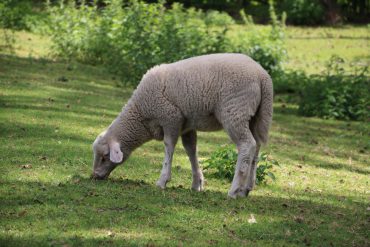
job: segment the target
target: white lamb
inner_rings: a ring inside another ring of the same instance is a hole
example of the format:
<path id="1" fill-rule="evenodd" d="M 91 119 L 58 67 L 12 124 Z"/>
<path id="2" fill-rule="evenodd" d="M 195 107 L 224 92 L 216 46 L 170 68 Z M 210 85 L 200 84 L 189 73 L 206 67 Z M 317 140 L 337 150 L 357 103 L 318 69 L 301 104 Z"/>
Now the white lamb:
<path id="1" fill-rule="evenodd" d="M 98 136 L 93 145 L 94 154 L 93 177 L 97 179 L 104 179 L 108 177 L 112 170 L 127 159 L 133 150 L 149 140 L 164 140 L 165 150 L 165 156 L 161 173 L 157 186 L 164 189 L 171 178 L 171 165 L 175 146 L 180 135 L 191 164 L 193 177 L 192 188 L 197 191 L 202 191 L 204 179 L 198 163 L 196 144 L 197 140 L 196 131 L 214 131 L 224 129 L 238 148 L 238 156 L 234 178 L 228 195 L 233 198 L 246 196 L 253 188 L 255 183 L 257 160 L 260 145 L 267 142 L 269 128 L 272 118 L 273 91 L 271 78 L 265 70 L 257 63 L 247 56 L 240 54 L 212 54 L 185 59 L 171 64 L 164 64 L 150 69 L 143 77 L 140 83 L 125 107 L 116 119 L 112 123 L 107 130 Z"/>

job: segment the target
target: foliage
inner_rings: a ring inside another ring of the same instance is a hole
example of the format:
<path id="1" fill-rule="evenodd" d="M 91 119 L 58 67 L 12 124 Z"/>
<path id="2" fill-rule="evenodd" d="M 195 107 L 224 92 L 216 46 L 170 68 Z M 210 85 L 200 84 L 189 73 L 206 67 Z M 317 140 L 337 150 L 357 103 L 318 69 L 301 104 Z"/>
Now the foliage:
<path id="1" fill-rule="evenodd" d="M 69 58 L 75 58 L 83 62 L 92 63 L 103 63 L 113 72 L 121 76 L 124 81 L 136 85 L 147 69 L 158 64 L 171 62 L 201 54 L 221 52 L 226 42 L 224 30 L 210 30 L 205 21 L 201 18 L 202 12 L 191 9 L 185 9 L 179 4 L 173 4 L 170 9 L 166 9 L 162 2 L 154 4 L 147 4 L 143 2 L 134 0 L 130 1 L 127 6 L 121 9 L 121 1 L 117 0 L 107 1 L 107 6 L 100 11 L 95 5 L 82 5 L 78 8 L 72 3 L 49 8 L 52 18 L 52 36 L 57 54 Z"/>
<path id="2" fill-rule="evenodd" d="M 274 166 L 280 166 L 279 162 L 276 160 L 270 157 L 269 154 L 265 153 L 266 152 L 261 152 L 259 155 L 258 161 L 258 165 L 256 173 L 256 183 L 259 184 L 266 184 L 267 180 L 266 180 L 268 177 L 274 181 L 276 180 L 276 177 L 272 170 Z"/>
<path id="3" fill-rule="evenodd" d="M 314 25 L 321 24 L 324 20 L 325 15 L 324 14 L 324 9 L 322 5 L 319 0 L 284 0 L 279 7 L 281 11 L 285 11 L 287 14 L 287 21 L 292 24 L 301 25 Z"/>
<path id="4" fill-rule="evenodd" d="M 31 12 L 32 6 L 30 2 L 29 1 L 9 0 L 4 0 L 0 2 L 0 27 L 5 28 L 12 28 L 17 30 L 26 29 L 27 29 L 26 19 L 28 14 Z"/>
<path id="5" fill-rule="evenodd" d="M 278 14 L 285 12 L 288 14 L 288 23 L 296 25 L 313 25 L 322 24 L 324 21 L 329 24 L 334 24 L 338 23 L 338 20 L 362 23 L 369 23 L 370 14 L 370 1 L 366 0 L 323 0 L 280 0 L 275 1 Z M 187 7 L 194 7 L 206 10 L 215 9 L 213 10 L 225 11 L 235 18 L 239 18 L 238 12 L 243 8 L 250 16 L 251 14 L 257 23 L 266 23 L 269 21 L 268 14 L 269 5 L 267 0 L 240 1 L 220 0 L 171 0 L 168 2 L 174 2 L 174 1 L 182 3 Z M 155 0 L 145 0 L 152 3 Z"/>
<path id="6" fill-rule="evenodd" d="M 215 26 L 226 26 L 230 25 L 235 24 L 235 22 L 233 18 L 231 16 L 224 12 L 220 12 L 215 10 L 209 10 L 211 11 L 207 11 L 204 19 L 205 23 L 210 26 L 212 25 Z"/>
<path id="7" fill-rule="evenodd" d="M 240 11 L 244 23 L 244 27 L 249 35 L 242 35 L 241 33 L 237 39 L 238 43 L 230 41 L 231 45 L 230 51 L 243 53 L 248 55 L 261 64 L 261 66 L 271 74 L 281 70 L 281 64 L 286 57 L 287 52 L 284 45 L 285 37 L 285 15 L 282 16 L 281 21 L 277 18 L 273 4 L 273 1 L 270 1 L 270 12 L 271 25 L 269 28 L 261 30 L 255 26 L 251 17 L 246 15 L 244 11 Z"/>
<path id="8" fill-rule="evenodd" d="M 214 152 L 212 153 L 210 158 L 204 161 L 205 167 L 204 165 L 204 170 L 212 169 L 216 169 L 216 177 L 225 179 L 225 178 L 229 180 L 230 181 L 233 179 L 234 173 L 235 168 L 237 160 L 237 153 L 232 146 L 225 146 L 218 149 Z"/>
<path id="9" fill-rule="evenodd" d="M 368 228 L 369 202 L 368 193 L 370 145 L 368 135 L 370 126 L 361 122 L 349 122 L 298 117 L 290 111 L 281 114 L 277 103 L 269 144 L 265 149 L 284 165 L 281 169 L 276 169 L 277 180 L 268 186 L 261 186 L 245 199 L 227 200 L 227 190 L 231 187 L 229 182 L 208 176 L 204 193 L 195 193 L 190 190 L 192 181 L 189 161 L 185 151 L 175 152 L 172 180 L 166 190 L 159 190 L 155 185 L 161 169 L 163 142 L 150 142 L 139 148 L 124 165 L 118 167 L 107 181 L 92 181 L 88 179 L 92 168 L 91 144 L 95 138 L 117 115 L 119 110 L 132 94 L 132 90 L 127 88 L 117 88 L 111 74 L 99 67 L 48 60 L 44 51 L 49 44 L 48 37 L 22 32 L 15 32 L 17 57 L 0 55 L 0 147 L 2 172 L 0 187 L 0 238 L 1 246 L 152 246 L 241 246 L 245 245 L 268 246 L 284 245 L 337 246 L 349 245 L 369 246 Z M 208 156 L 229 139 L 223 131 L 199 134 L 198 143 L 201 156 Z M 34 49 L 34 54 L 44 54 L 38 59 L 28 58 L 29 49 Z M 256 224 L 247 223 L 251 213 L 255 216 Z M 68 82 L 57 80 L 62 76 L 69 78 Z M 357 45 L 358 39 L 347 39 Z M 348 27 L 336 30 L 348 31 Z"/>
<path id="10" fill-rule="evenodd" d="M 254 36 L 251 40 L 250 46 L 248 54 L 262 65 L 268 72 L 273 73 L 281 70 L 281 63 L 284 59 L 286 55 L 286 50 L 284 46 L 284 37 L 285 21 L 286 17 L 285 13 L 279 21 L 277 17 L 274 8 L 274 2 L 271 0 L 269 2 L 269 12 L 271 20 L 271 29 L 266 36 L 262 34 L 254 34 Z"/>
<path id="11" fill-rule="evenodd" d="M 0 27 L 9 29 L 18 30 L 26 30 L 40 33 L 46 25 L 48 18 L 47 14 L 39 10 L 35 12 L 35 9 L 40 9 L 42 5 L 39 3 L 34 3 L 34 1 L 20 0 L 2 0 L 0 3 Z"/>
<path id="12" fill-rule="evenodd" d="M 239 52 L 249 55 L 256 60 L 268 71 L 279 69 L 285 53 L 283 46 L 283 24 L 275 19 L 271 28 L 262 33 L 256 30 L 244 38 L 243 42 L 237 44 L 226 35 L 227 27 L 231 20 L 223 19 L 224 14 L 216 12 L 205 14 L 201 11 L 190 8 L 185 10 L 182 5 L 174 3 L 168 10 L 164 6 L 164 2 L 149 4 L 140 1 L 132 0 L 122 9 L 120 0 L 110 0 L 102 10 L 95 5 L 82 5 L 77 8 L 74 2 L 65 3 L 61 2 L 59 6 L 50 6 L 49 10 L 52 21 L 50 26 L 52 39 L 54 43 L 54 51 L 60 56 L 70 59 L 76 59 L 85 63 L 98 64 L 102 63 L 112 72 L 121 76 L 124 82 L 133 85 L 137 85 L 141 77 L 147 70 L 155 65 L 172 62 L 197 55 L 221 52 Z M 226 25 L 223 29 L 215 28 L 214 25 Z"/>
<path id="13" fill-rule="evenodd" d="M 343 58 L 336 56 L 332 56 L 321 74 L 314 74 L 310 75 L 302 70 L 289 70 L 279 71 L 273 74 L 274 90 L 275 93 L 293 93 L 297 95 L 299 106 L 298 112 L 302 115 L 307 116 L 316 116 L 324 118 L 333 118 L 347 120 L 368 120 L 370 117 L 370 80 L 368 71 L 368 67 L 360 67 L 352 65 L 348 66 Z"/>
<path id="14" fill-rule="evenodd" d="M 230 146 L 225 146 L 220 148 L 213 153 L 212 153 L 210 158 L 203 162 L 207 165 L 204 168 L 205 170 L 214 169 L 216 170 L 215 176 L 219 178 L 227 179 L 230 181 L 234 178 L 235 168 L 237 161 L 237 157 L 238 155 L 234 148 Z M 267 153 L 261 152 L 258 159 L 258 165 L 256 173 L 256 184 L 262 184 L 266 183 L 266 178 L 269 177 L 273 180 L 277 179 L 272 171 L 273 166 L 280 166 L 277 160 L 271 159 Z"/>
<path id="15" fill-rule="evenodd" d="M 2 29 L 0 32 L 2 34 L 3 40 L 1 40 L 0 45 L 0 52 L 2 52 L 10 54 L 14 54 L 14 49 L 15 39 L 13 33 L 13 31 L 9 29 Z"/>
<path id="16" fill-rule="evenodd" d="M 304 71 L 298 70 L 289 70 L 285 69 L 283 70 L 275 71 L 272 75 L 273 81 L 274 93 L 278 94 L 283 93 L 295 93 L 297 94 L 301 92 L 302 88 L 302 86 L 308 83 L 310 79 L 310 78 Z"/>
<path id="17" fill-rule="evenodd" d="M 341 19 L 347 22 L 354 22 L 361 23 L 366 24 L 364 23 L 369 23 L 370 19 L 370 1 L 366 0 L 355 0 L 357 1 L 349 0 L 338 0 L 333 2 L 332 4 L 334 8 L 333 10 L 337 10 L 335 8 L 340 9 L 340 12 L 336 11 L 338 16 L 340 14 Z"/>
<path id="18" fill-rule="evenodd" d="M 343 68 L 344 60 L 337 56 L 333 56 L 327 65 L 327 68 L 323 76 L 310 76 L 309 80 L 306 81 L 302 88 L 301 95 L 301 100 L 299 106 L 299 113 L 306 116 L 316 116 L 328 118 L 332 118 L 350 120 L 368 120 L 370 117 L 370 82 L 367 71 L 367 66 L 362 69 L 355 69 L 348 74 Z"/>

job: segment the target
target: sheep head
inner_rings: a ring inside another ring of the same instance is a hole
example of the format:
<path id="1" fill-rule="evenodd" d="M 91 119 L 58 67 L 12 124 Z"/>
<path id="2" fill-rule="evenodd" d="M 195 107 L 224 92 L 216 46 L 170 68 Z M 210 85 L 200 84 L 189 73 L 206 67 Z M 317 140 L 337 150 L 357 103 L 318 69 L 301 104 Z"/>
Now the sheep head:
<path id="1" fill-rule="evenodd" d="M 117 141 L 112 138 L 107 138 L 105 132 L 101 133 L 96 139 L 93 144 L 94 157 L 92 178 L 97 179 L 107 179 L 110 174 L 119 164 L 123 162 L 123 154 L 120 149 L 120 145 Z"/>

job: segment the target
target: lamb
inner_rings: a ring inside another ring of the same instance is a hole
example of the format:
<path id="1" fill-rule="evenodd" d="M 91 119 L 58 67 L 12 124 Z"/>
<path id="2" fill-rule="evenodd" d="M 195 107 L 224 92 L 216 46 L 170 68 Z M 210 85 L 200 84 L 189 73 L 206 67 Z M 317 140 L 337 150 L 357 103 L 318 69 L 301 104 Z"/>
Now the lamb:
<path id="1" fill-rule="evenodd" d="M 199 191 L 203 190 L 204 178 L 198 163 L 197 150 L 197 136 L 196 131 L 215 131 L 223 128 L 238 148 L 238 157 L 233 180 L 228 195 L 233 198 L 247 196 L 255 184 L 258 153 L 261 145 L 267 142 L 269 129 L 272 118 L 272 110 L 273 94 L 272 81 L 268 73 L 257 63 L 246 55 L 240 54 L 211 54 L 190 58 L 173 63 L 155 66 L 146 73 L 127 104 L 119 115 L 106 130 L 97 137 L 93 145 L 94 157 L 92 176 L 96 179 L 105 179 L 116 167 L 127 159 L 133 150 L 149 140 L 164 140 L 165 154 L 161 174 L 157 184 L 160 188 L 164 189 L 171 178 L 171 167 L 174 150 L 179 136 L 181 135 L 183 145 L 190 160 L 193 178 L 192 189 Z"/>

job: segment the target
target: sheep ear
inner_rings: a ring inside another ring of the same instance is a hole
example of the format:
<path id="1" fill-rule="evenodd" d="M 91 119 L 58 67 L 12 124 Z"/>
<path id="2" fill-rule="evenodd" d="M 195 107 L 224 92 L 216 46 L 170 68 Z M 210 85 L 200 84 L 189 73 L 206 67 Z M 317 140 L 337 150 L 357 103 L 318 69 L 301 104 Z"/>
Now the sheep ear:
<path id="1" fill-rule="evenodd" d="M 114 163 L 121 163 L 123 158 L 123 154 L 120 149 L 120 144 L 118 142 L 114 141 L 109 144 L 110 152 L 110 160 Z"/>

